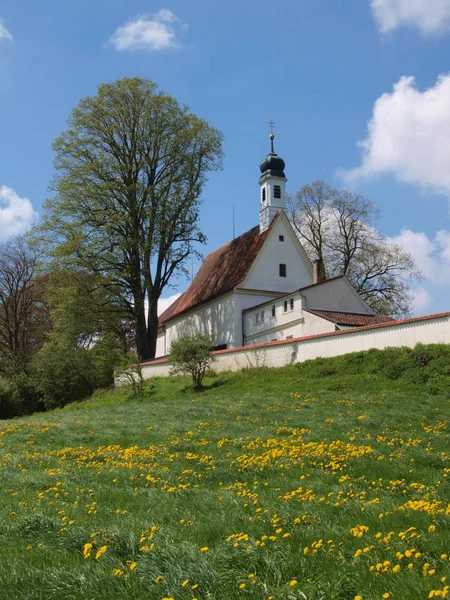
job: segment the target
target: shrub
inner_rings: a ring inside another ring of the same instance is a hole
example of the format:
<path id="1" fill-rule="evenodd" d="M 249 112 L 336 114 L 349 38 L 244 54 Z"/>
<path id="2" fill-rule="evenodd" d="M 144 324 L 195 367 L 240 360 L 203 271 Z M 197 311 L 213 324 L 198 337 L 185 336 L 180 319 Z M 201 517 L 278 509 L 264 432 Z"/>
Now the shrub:
<path id="1" fill-rule="evenodd" d="M 202 333 L 198 333 L 193 335 L 184 335 L 172 343 L 169 356 L 169 362 L 172 367 L 171 371 L 173 374 L 192 375 L 192 388 L 197 389 L 202 388 L 202 383 L 206 372 L 215 358 L 211 355 L 212 341 L 211 337 Z"/>
<path id="2" fill-rule="evenodd" d="M 143 394 L 143 386 L 144 380 L 139 356 L 136 351 L 131 351 L 122 357 L 122 359 L 116 369 L 115 375 L 120 385 L 127 385 L 131 391 L 132 396 L 137 399 L 141 399 Z"/>

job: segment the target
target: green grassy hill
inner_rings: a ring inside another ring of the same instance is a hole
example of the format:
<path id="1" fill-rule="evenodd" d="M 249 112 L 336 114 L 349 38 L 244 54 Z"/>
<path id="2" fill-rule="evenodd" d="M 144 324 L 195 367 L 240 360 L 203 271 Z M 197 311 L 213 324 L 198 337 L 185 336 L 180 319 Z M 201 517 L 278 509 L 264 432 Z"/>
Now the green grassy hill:
<path id="1" fill-rule="evenodd" d="M 136 401 L 125 388 L 96 394 L 92 399 L 54 411 L 0 423 L 0 600 L 220 599 L 400 600 L 450 597 L 450 452 L 449 445 L 450 401 L 450 347 L 422 346 L 413 351 L 405 349 L 367 352 L 278 369 L 258 369 L 208 378 L 203 392 L 190 391 L 187 379 L 157 379 L 145 386 L 142 398 Z"/>

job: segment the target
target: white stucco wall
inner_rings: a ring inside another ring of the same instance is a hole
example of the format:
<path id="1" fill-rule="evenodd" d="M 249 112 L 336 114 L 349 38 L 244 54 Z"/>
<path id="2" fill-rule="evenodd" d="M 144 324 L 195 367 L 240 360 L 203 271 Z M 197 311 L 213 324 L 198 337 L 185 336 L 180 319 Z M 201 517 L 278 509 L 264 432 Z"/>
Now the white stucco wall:
<path id="1" fill-rule="evenodd" d="M 363 314 L 376 314 L 376 312 L 372 309 L 362 300 L 354 289 L 345 278 L 339 278 L 326 281 L 317 286 L 313 286 L 301 292 L 305 300 L 305 308 L 317 309 L 335 311 L 351 312 Z"/>
<path id="2" fill-rule="evenodd" d="M 277 367 L 320 357 L 328 357 L 375 348 L 381 349 L 389 347 L 398 347 L 405 346 L 413 348 L 417 343 L 429 344 L 434 343 L 450 344 L 450 312 L 440 315 L 434 315 L 430 317 L 412 319 L 402 322 L 336 332 L 286 341 L 270 343 L 266 345 L 262 344 L 256 347 L 250 346 L 229 351 L 221 351 L 214 353 L 217 360 L 214 364 L 214 368 L 217 372 L 226 371 L 234 371 L 251 366 L 263 365 L 270 367 Z M 162 360 L 142 365 L 144 378 L 168 375 L 170 368 L 167 361 Z"/>
<path id="3" fill-rule="evenodd" d="M 236 290 L 187 313 L 183 314 L 177 319 L 172 320 L 159 330 L 157 342 L 156 357 L 164 356 L 169 353 L 172 341 L 183 335 L 198 333 L 214 334 L 214 346 L 225 344 L 230 348 L 242 345 L 243 338 L 242 331 L 242 310 L 273 298 L 274 294 L 253 292 L 242 290 Z"/>
<path id="4" fill-rule="evenodd" d="M 303 336 L 308 336 L 331 332 L 336 330 L 335 324 L 322 318 L 312 314 L 305 311 L 303 313 L 304 319 Z"/>
<path id="5" fill-rule="evenodd" d="M 274 290 L 287 293 L 312 283 L 312 266 L 308 258 L 304 256 L 299 243 L 294 234 L 284 215 L 280 215 L 274 224 L 257 258 L 254 262 L 246 278 L 239 287 L 247 289 L 266 290 Z M 279 264 L 286 264 L 286 277 L 279 277 Z M 279 241 L 280 234 L 284 237 L 284 241 Z"/>

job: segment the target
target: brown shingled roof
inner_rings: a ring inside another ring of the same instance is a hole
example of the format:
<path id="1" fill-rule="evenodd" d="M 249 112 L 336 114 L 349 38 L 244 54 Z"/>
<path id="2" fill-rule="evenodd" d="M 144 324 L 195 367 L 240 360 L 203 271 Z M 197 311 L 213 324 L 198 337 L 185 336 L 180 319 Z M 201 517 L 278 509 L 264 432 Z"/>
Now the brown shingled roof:
<path id="1" fill-rule="evenodd" d="M 315 315 L 339 325 L 345 325 L 358 327 L 378 324 L 395 320 L 390 317 L 385 315 L 371 315 L 355 313 L 349 313 L 334 311 L 328 311 L 308 309 L 304 309 L 305 311 Z"/>
<path id="2" fill-rule="evenodd" d="M 160 315 L 159 320 L 160 325 L 196 306 L 234 289 L 243 281 L 268 235 L 276 218 L 268 229 L 260 234 L 259 225 L 255 227 L 209 254 L 205 259 L 195 277 L 186 291 Z"/>

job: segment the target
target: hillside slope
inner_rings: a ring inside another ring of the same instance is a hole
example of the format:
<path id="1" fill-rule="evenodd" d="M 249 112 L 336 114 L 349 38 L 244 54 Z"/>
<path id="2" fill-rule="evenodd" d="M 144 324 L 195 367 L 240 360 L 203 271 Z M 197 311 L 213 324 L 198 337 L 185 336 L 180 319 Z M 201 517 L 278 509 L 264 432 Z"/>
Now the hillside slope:
<path id="1" fill-rule="evenodd" d="M 450 376 L 449 347 L 422 347 L 412 351 L 405 349 L 367 352 L 275 370 L 261 369 L 209 378 L 203 392 L 191 392 L 185 380 L 167 378 L 148 383 L 140 400 L 133 400 L 125 388 L 96 394 L 91 400 L 55 411 L 0 423 L 0 598 L 17 599 L 225 599 L 232 598 L 332 600 L 419 599 L 450 596 L 450 556 L 448 540 L 450 512 L 449 390 Z"/>

